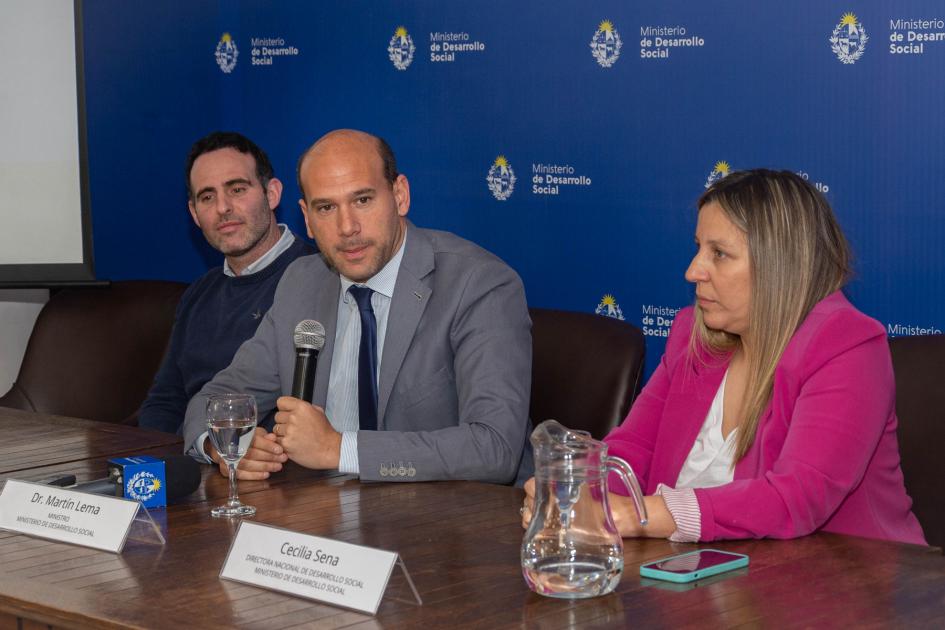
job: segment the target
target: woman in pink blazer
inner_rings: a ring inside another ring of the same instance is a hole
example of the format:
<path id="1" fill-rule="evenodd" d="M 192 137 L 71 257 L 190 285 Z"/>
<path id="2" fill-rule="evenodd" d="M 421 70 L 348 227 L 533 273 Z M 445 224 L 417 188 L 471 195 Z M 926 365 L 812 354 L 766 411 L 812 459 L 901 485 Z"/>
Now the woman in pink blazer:
<path id="1" fill-rule="evenodd" d="M 926 543 L 904 487 L 896 436 L 894 377 L 883 325 L 856 310 L 839 291 L 849 275 L 849 249 L 829 205 L 818 191 L 794 173 L 757 170 L 730 174 L 710 187 L 698 201 L 697 251 L 685 275 L 695 286 L 696 304 L 677 314 L 663 358 L 624 422 L 606 438 L 610 453 L 630 462 L 643 487 L 650 522 L 642 527 L 629 498 L 611 494 L 611 508 L 623 536 L 667 537 L 681 542 L 744 538 L 792 538 L 823 531 L 921 544 Z M 528 482 L 523 522 L 530 520 L 532 482 Z"/>

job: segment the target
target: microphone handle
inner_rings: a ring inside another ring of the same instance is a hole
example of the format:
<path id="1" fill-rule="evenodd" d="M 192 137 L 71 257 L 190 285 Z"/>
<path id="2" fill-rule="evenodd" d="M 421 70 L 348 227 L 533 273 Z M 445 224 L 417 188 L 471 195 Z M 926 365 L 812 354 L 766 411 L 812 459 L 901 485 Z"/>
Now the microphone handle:
<path id="1" fill-rule="evenodd" d="M 297 347 L 292 389 L 291 396 L 311 403 L 313 393 L 318 351 L 313 349 L 301 347 Z"/>
<path id="2" fill-rule="evenodd" d="M 61 487 L 68 487 L 76 484 L 76 478 L 74 474 L 67 474 L 46 481 L 38 482 L 47 485 Z"/>
<path id="3" fill-rule="evenodd" d="M 78 484 L 67 489 L 83 492 L 111 496 L 122 496 L 121 491 L 122 487 L 114 477 L 95 480 Z"/>

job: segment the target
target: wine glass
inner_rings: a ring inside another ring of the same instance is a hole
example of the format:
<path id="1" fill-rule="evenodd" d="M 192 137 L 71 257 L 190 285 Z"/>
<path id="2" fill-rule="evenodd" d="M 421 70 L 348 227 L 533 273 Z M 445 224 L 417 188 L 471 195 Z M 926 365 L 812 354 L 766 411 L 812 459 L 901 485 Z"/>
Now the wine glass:
<path id="1" fill-rule="evenodd" d="M 215 517 L 232 517 L 251 516 L 255 514 L 256 508 L 239 503 L 237 492 L 236 470 L 239 462 L 245 454 L 252 442 L 257 422 L 257 411 L 254 396 L 245 394 L 219 394 L 209 396 L 207 404 L 207 423 L 209 436 L 213 445 L 227 465 L 229 476 L 229 499 L 224 505 L 211 509 L 211 515 Z"/>

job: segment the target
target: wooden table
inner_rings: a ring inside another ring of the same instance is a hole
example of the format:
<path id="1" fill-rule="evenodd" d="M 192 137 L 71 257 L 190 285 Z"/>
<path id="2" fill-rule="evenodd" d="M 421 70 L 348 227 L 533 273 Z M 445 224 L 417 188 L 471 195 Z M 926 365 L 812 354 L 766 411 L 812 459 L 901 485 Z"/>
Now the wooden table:
<path id="1" fill-rule="evenodd" d="M 30 619 L 57 627 L 251 628 L 342 627 L 366 628 L 511 627 L 695 627 L 942 626 L 945 622 L 945 558 L 933 549 L 821 533 L 795 541 L 741 541 L 711 545 L 751 555 L 750 568 L 688 588 L 640 581 L 638 566 L 644 562 L 696 547 L 659 540 L 625 540 L 625 573 L 615 594 L 583 601 L 552 600 L 529 592 L 519 567 L 521 489 L 465 482 L 370 484 L 293 467 L 265 482 L 240 482 L 241 498 L 258 509 L 255 521 L 348 542 L 399 551 L 423 599 L 423 607 L 415 604 L 401 572 L 395 571 L 376 618 L 219 579 L 218 575 L 237 524 L 209 517 L 209 508 L 227 496 L 226 480 L 207 466 L 204 486 L 186 502 L 156 513 L 167 529 L 167 546 L 161 547 L 129 542 L 121 556 L 7 533 L 0 534 L 0 628 L 16 628 L 17 618 L 29 629 Z M 179 446 L 158 445 L 152 452 L 179 452 Z M 94 471 L 96 457 L 85 460 Z"/>
<path id="2" fill-rule="evenodd" d="M 48 466 L 52 472 L 96 458 L 137 454 L 150 448 L 180 445 L 183 441 L 175 435 L 133 427 L 48 415 L 41 415 L 0 406 L 0 475 L 28 478 L 21 474 Z M 96 477 L 104 476 L 104 469 Z"/>

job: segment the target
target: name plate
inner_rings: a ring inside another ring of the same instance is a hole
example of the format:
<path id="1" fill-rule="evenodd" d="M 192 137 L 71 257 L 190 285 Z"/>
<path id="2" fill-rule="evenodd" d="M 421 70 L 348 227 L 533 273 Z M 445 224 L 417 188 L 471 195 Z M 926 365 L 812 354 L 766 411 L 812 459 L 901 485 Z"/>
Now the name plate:
<path id="1" fill-rule="evenodd" d="M 396 553 L 299 533 L 275 527 L 242 520 L 219 577 L 373 614 L 377 611 L 398 556 Z"/>
<path id="2" fill-rule="evenodd" d="M 122 550 L 130 527 L 140 507 L 139 503 L 115 497 L 109 497 L 64 489 L 52 486 L 9 479 L 0 493 L 0 528 L 24 534 L 117 553 Z"/>

